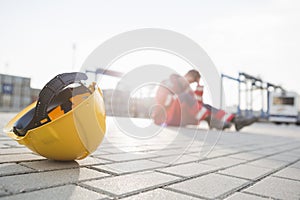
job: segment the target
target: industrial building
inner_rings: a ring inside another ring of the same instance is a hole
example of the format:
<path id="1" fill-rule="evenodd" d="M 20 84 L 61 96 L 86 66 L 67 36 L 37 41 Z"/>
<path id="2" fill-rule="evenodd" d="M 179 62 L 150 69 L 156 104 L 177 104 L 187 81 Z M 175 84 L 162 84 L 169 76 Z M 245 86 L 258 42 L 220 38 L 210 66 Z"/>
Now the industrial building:
<path id="1" fill-rule="evenodd" d="M 3 74 L 0 74 L 0 111 L 5 112 L 13 112 L 18 111 L 25 107 L 37 99 L 38 95 L 40 91 L 39 89 L 34 89 L 30 87 L 31 79 L 26 77 L 15 76 Z"/>

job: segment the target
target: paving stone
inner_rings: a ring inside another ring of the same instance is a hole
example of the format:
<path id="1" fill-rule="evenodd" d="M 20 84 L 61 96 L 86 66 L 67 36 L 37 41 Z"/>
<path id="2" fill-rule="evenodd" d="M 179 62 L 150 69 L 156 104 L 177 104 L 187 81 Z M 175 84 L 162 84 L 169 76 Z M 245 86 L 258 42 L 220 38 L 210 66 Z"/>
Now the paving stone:
<path id="1" fill-rule="evenodd" d="M 298 168 L 300 169 L 300 161 L 296 162 L 295 164 L 291 165 L 291 167 Z M 299 155 L 300 155 L 300 154 L 299 153 Z"/>
<path id="2" fill-rule="evenodd" d="M 293 179 L 300 181 L 300 169 L 298 168 L 288 167 L 284 169 L 283 169 L 273 175 L 276 176 L 283 177 Z"/>
<path id="3" fill-rule="evenodd" d="M 82 183 L 83 184 L 89 187 L 93 187 L 95 189 L 99 188 L 112 194 L 120 196 L 126 194 L 138 191 L 155 186 L 159 187 L 158 186 L 175 180 L 179 178 L 176 177 L 156 172 L 141 172 L 143 173 L 138 173 L 118 176 L 114 177 L 107 178 L 99 180 L 89 181 Z"/>
<path id="4" fill-rule="evenodd" d="M 103 177 L 109 175 L 94 170 L 83 168 L 78 168 L 76 169 L 71 169 L 54 171 L 35 173 L 26 174 L 10 176 L 0 177 L 0 186 L 6 189 L 11 192 L 16 193 L 44 188 L 52 186 L 70 183 L 74 183 L 78 181 L 86 180 L 94 178 L 98 178 Z"/>
<path id="5" fill-rule="evenodd" d="M 244 193 L 238 192 L 236 193 L 235 193 L 231 196 L 225 199 L 228 200 L 242 200 L 240 199 L 245 200 L 266 200 L 266 198 L 264 198 L 254 195 Z"/>
<path id="6" fill-rule="evenodd" d="M 147 200 L 164 200 L 162 199 L 169 200 L 167 199 L 174 200 L 194 200 L 198 199 L 199 200 L 199 198 L 195 198 L 187 195 L 167 190 L 161 189 L 157 189 L 152 191 L 151 191 L 138 194 L 138 195 L 131 196 L 124 199 L 125 200 L 142 200 L 140 199 Z"/>
<path id="7" fill-rule="evenodd" d="M 0 155 L 0 163 L 15 162 L 28 161 L 37 160 L 46 159 L 43 157 L 38 155 L 32 154 L 13 154 L 9 155 Z"/>
<path id="8" fill-rule="evenodd" d="M 92 154 L 96 156 L 100 155 L 113 154 L 122 154 L 132 152 L 140 152 L 147 151 L 149 150 L 144 147 L 138 147 L 134 146 L 128 147 L 122 147 L 118 148 L 114 147 L 108 148 L 107 149 L 104 147 L 105 148 L 104 150 L 102 144 L 99 149 L 100 150 L 97 150 Z"/>
<path id="9" fill-rule="evenodd" d="M 16 147 L 25 147 L 21 145 L 17 142 L 11 139 L 10 140 L 6 140 L 1 142 L 2 145 L 7 148 L 8 146 L 9 148 Z"/>
<path id="10" fill-rule="evenodd" d="M 218 157 L 223 156 L 234 153 L 236 152 L 233 150 L 216 150 L 218 151 L 207 152 L 207 156 L 206 154 L 205 157 L 210 158 Z"/>
<path id="11" fill-rule="evenodd" d="M 5 196 L 3 195 L 8 195 L 9 194 L 4 188 L 0 187 L 0 197 Z"/>
<path id="12" fill-rule="evenodd" d="M 245 190 L 247 192 L 265 196 L 265 197 L 281 199 L 287 199 L 291 200 L 295 199 L 299 200 L 300 196 L 300 182 L 291 180 L 274 177 L 268 177 L 250 187 Z"/>
<path id="13" fill-rule="evenodd" d="M 11 154 L 15 154 L 26 153 L 30 153 L 33 152 L 26 148 L 2 148 L 0 151 L 0 155 Z"/>
<path id="14" fill-rule="evenodd" d="M 261 149 L 253 151 L 253 153 L 259 154 L 267 156 L 268 155 L 270 155 L 281 152 L 282 151 L 275 148 L 264 148 L 266 149 Z"/>
<path id="15" fill-rule="evenodd" d="M 175 150 L 179 148 L 183 149 L 182 148 L 187 146 L 187 144 L 183 145 L 174 144 L 174 145 L 169 144 L 168 146 L 164 146 L 163 150 L 162 147 L 162 145 L 166 145 L 164 144 L 147 144 L 149 145 L 145 146 L 145 149 L 149 151 L 153 151 L 155 153 L 159 153 L 165 150 L 167 151 L 171 150 Z"/>
<path id="16" fill-rule="evenodd" d="M 51 199 L 60 200 L 71 199 L 69 200 L 98 199 L 103 199 L 107 197 L 107 196 L 95 192 L 90 190 L 88 190 L 79 186 L 71 185 L 65 185 L 63 186 L 57 187 L 40 190 L 32 192 L 23 193 L 15 195 L 4 197 L 3 196 L 2 200 L 33 200 L 31 199 L 38 200 Z"/>
<path id="17" fill-rule="evenodd" d="M 98 150 L 97 150 L 90 155 L 93 156 L 105 155 L 110 154 L 118 154 L 123 153 L 125 152 L 121 150 L 116 148 L 109 149 L 105 150 L 107 149 L 103 150 L 102 148 Z M 104 144 L 101 144 L 101 148 L 102 146 Z"/>
<path id="18" fill-rule="evenodd" d="M 231 155 L 228 157 L 234 158 L 246 160 L 252 160 L 264 157 L 264 155 L 254 153 L 250 152 L 245 152 L 243 153 L 242 153 Z"/>
<path id="19" fill-rule="evenodd" d="M 131 146 L 127 147 L 123 147 L 120 149 L 124 152 L 139 152 L 148 151 L 148 149 L 144 146 Z"/>
<path id="20" fill-rule="evenodd" d="M 262 194 L 255 194 L 245 191 L 235 192 L 242 185 L 246 184 L 244 178 L 255 179 L 263 174 L 262 169 L 269 171 L 281 168 L 300 158 L 300 136 L 298 127 L 291 126 L 282 128 L 278 131 L 278 126 L 268 125 L 254 124 L 254 129 L 248 128 L 244 130 L 242 134 L 231 132 L 224 133 L 217 144 L 206 157 L 211 159 L 203 160 L 203 156 L 210 151 L 219 134 L 217 131 L 211 131 L 207 141 L 203 141 L 208 129 L 199 130 L 195 138 L 192 129 L 182 127 L 180 132 L 169 127 L 163 136 L 155 140 L 133 143 L 123 140 L 118 129 L 106 135 L 101 145 L 92 156 L 80 161 L 59 164 L 34 154 L 28 149 L 0 132 L 0 172 L 0 196 L 6 199 L 55 199 L 57 194 L 61 194 L 62 199 L 89 199 L 106 197 L 110 198 L 121 197 L 130 196 L 126 199 L 190 199 L 192 194 L 208 199 L 220 198 L 237 199 L 260 199 L 260 195 L 265 196 L 263 192 L 272 194 L 274 199 L 292 199 L 291 197 L 299 198 L 299 177 L 300 161 L 271 175 L 252 186 L 262 183 L 264 188 L 271 185 L 264 182 L 270 178 L 275 182 L 271 189 L 262 189 Z M 113 167 L 116 173 L 126 172 L 131 173 L 126 175 L 112 176 L 107 173 L 100 173 L 104 166 Z M 177 156 L 183 152 L 178 149 L 191 145 L 183 157 Z M 135 172 L 139 170 L 148 170 L 152 170 L 148 176 L 143 172 Z M 176 140 L 169 144 L 172 134 L 176 136 Z M 190 177 L 199 176 L 185 181 L 183 177 Z M 183 182 L 170 185 L 175 180 Z M 223 171 L 215 172 L 210 170 L 219 170 L 226 167 Z M 178 189 L 171 188 L 178 185 Z M 247 150 L 250 152 L 241 152 Z M 173 166 L 164 166 L 174 164 Z M 252 183 L 249 179 L 248 183 Z"/>
<path id="21" fill-rule="evenodd" d="M 6 135 L 2 135 L 4 134 L 0 132 L 0 141 L 8 141 L 12 139 L 10 138 Z M 0 128 L 1 128 L 1 127 L 0 126 Z"/>
<path id="22" fill-rule="evenodd" d="M 187 155 L 177 155 L 179 156 L 175 155 L 177 156 L 170 156 L 154 158 L 150 159 L 150 160 L 161 163 L 166 164 L 177 164 L 191 162 L 199 160 L 199 158 L 193 156 Z"/>
<path id="23" fill-rule="evenodd" d="M 259 167 L 246 164 L 242 164 L 244 165 L 240 165 L 224 170 L 218 172 L 220 173 L 243 178 L 255 180 L 273 171 L 272 169 L 268 168 Z"/>
<path id="24" fill-rule="evenodd" d="M 174 166 L 161 169 L 156 170 L 159 171 L 168 173 L 185 177 L 189 177 L 203 174 L 208 173 L 217 169 L 217 167 L 198 163 L 187 163 L 189 164 L 185 164 Z"/>
<path id="25" fill-rule="evenodd" d="M 245 160 L 238 159 L 227 157 L 220 157 L 222 158 L 218 158 L 202 161 L 200 161 L 200 163 L 208 165 L 217 166 L 219 168 L 224 168 L 245 162 Z"/>
<path id="26" fill-rule="evenodd" d="M 105 160 L 89 157 L 86 158 L 82 160 L 79 160 L 67 162 L 63 162 L 50 160 L 43 160 L 39 161 L 27 162 L 22 163 L 22 165 L 24 165 L 39 171 L 52 170 L 60 169 L 75 168 L 81 166 L 87 166 L 97 164 L 102 164 L 110 162 Z"/>
<path id="27" fill-rule="evenodd" d="M 273 169 L 277 169 L 282 167 L 286 165 L 287 165 L 287 163 L 283 161 L 268 159 L 269 158 L 265 158 L 251 162 L 247 163 L 247 164 L 256 166 L 268 168 Z"/>
<path id="28" fill-rule="evenodd" d="M 247 181 L 245 180 L 240 179 L 221 175 L 217 174 L 211 174 L 207 175 L 196 178 L 189 180 L 170 186 L 170 188 L 187 193 L 196 195 L 200 197 L 211 198 L 217 198 L 226 194 L 227 193 L 237 189 L 247 183 Z"/>
<path id="29" fill-rule="evenodd" d="M 132 153 L 123 153 L 121 154 L 111 154 L 107 155 L 95 156 L 97 157 L 113 161 L 128 161 L 132 160 L 145 159 L 153 157 L 157 157 L 157 155 L 142 153 L 144 154 Z"/>
<path id="30" fill-rule="evenodd" d="M 88 157 L 87 157 L 81 160 L 76 160 L 77 163 L 81 166 L 87 166 L 94 165 L 105 164 L 110 163 L 112 162 L 99 158 L 95 158 L 90 156 Z"/>
<path id="31" fill-rule="evenodd" d="M 293 156 L 295 156 L 299 157 L 300 153 L 300 149 L 296 149 L 298 150 L 294 150 L 287 152 L 287 153 Z"/>
<path id="32" fill-rule="evenodd" d="M 300 159 L 300 155 L 299 157 L 300 153 L 296 152 L 298 153 L 294 152 L 285 152 L 285 154 L 289 156 L 289 158 L 290 156 L 292 160 L 292 157 Z"/>
<path id="33" fill-rule="evenodd" d="M 279 154 L 268 157 L 268 159 L 283 161 L 290 163 L 300 159 L 300 156 L 296 157 L 297 156 L 292 156 L 289 154 L 285 153 L 283 154 Z"/>
<path id="34" fill-rule="evenodd" d="M 182 154 L 186 153 L 184 148 L 180 148 L 176 149 L 171 149 L 167 150 L 165 149 L 162 151 L 155 152 L 156 155 L 160 156 L 164 156 L 179 155 L 184 155 Z"/>
<path id="35" fill-rule="evenodd" d="M 116 163 L 98 166 L 94 166 L 94 168 L 101 169 L 112 172 L 118 174 L 126 173 L 130 172 L 134 172 L 143 170 L 147 170 L 155 168 L 162 167 L 163 165 L 163 164 L 147 160 L 135 160 L 137 161 L 132 161 L 126 162 Z"/>
<path id="36" fill-rule="evenodd" d="M 0 164 L 0 176 L 9 175 L 15 174 L 22 173 L 32 172 L 33 170 L 29 168 L 22 166 L 18 164 L 12 163 L 2 163 L 4 164 Z"/>

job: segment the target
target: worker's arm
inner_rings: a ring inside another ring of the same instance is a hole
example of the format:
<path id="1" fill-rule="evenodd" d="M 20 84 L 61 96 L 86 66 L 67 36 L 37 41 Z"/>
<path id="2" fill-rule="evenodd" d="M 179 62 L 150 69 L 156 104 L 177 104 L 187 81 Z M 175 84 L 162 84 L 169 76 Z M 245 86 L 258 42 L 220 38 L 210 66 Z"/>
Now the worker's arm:
<path id="1" fill-rule="evenodd" d="M 196 98 L 199 104 L 200 102 L 202 105 L 203 101 L 203 96 L 204 86 L 203 86 L 198 83 L 198 84 L 194 93 L 195 93 Z"/>

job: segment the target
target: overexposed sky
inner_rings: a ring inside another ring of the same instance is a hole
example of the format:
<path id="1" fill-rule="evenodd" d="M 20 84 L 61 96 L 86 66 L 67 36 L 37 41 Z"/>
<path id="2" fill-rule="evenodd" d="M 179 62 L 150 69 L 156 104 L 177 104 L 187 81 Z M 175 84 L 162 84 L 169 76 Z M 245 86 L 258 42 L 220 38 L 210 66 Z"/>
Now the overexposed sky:
<path id="1" fill-rule="evenodd" d="M 0 73 L 5 73 L 24 76 L 32 78 L 32 87 L 40 88 L 55 75 L 59 73 L 79 70 L 86 57 L 100 44 L 111 37 L 126 31 L 141 28 L 158 28 L 169 29 L 184 34 L 202 46 L 211 58 L 220 72 L 234 76 L 240 71 L 261 77 L 265 80 L 276 84 L 280 84 L 289 90 L 300 92 L 299 76 L 300 60 L 299 52 L 300 40 L 300 3 L 296 0 L 255 0 L 251 1 L 235 0 L 222 1 L 180 0 L 154 0 L 150 1 L 136 0 L 112 0 L 78 1 L 0 0 Z M 72 69 L 72 47 L 74 42 L 76 46 L 75 59 L 75 67 Z M 159 59 L 154 62 L 159 64 Z"/>

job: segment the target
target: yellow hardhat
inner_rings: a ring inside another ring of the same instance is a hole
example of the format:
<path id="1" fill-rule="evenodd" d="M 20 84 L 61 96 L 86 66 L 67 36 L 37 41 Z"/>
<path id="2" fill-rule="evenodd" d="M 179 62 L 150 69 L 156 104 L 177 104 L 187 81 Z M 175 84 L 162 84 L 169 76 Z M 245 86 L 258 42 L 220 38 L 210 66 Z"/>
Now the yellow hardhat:
<path id="1" fill-rule="evenodd" d="M 9 136 L 33 151 L 47 158 L 55 160 L 69 160 L 82 159 L 95 151 L 101 142 L 104 136 L 106 128 L 106 118 L 102 92 L 94 83 L 87 87 L 81 82 L 88 77 L 83 73 L 66 73 L 58 75 L 48 82 L 44 88 L 40 92 L 38 100 L 24 109 L 13 118 L 6 126 L 4 130 Z"/>

